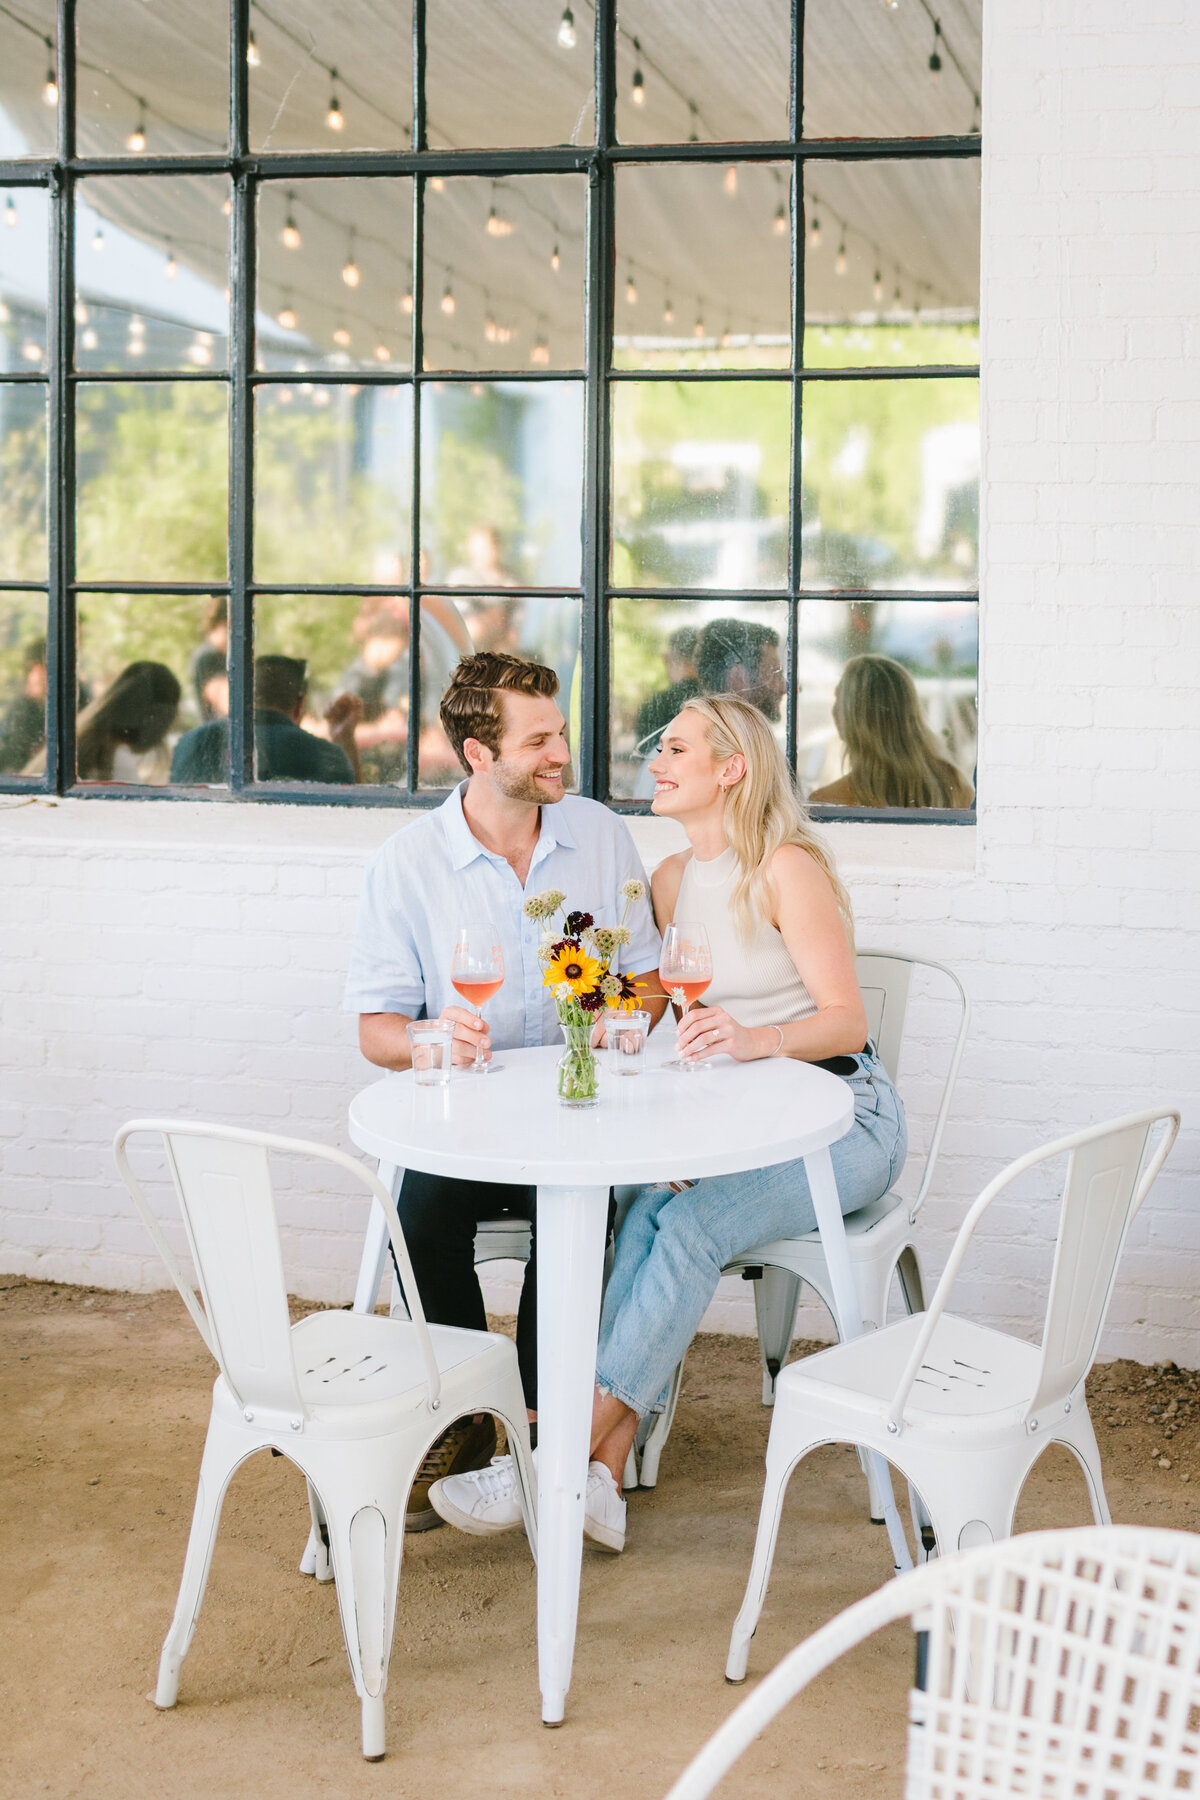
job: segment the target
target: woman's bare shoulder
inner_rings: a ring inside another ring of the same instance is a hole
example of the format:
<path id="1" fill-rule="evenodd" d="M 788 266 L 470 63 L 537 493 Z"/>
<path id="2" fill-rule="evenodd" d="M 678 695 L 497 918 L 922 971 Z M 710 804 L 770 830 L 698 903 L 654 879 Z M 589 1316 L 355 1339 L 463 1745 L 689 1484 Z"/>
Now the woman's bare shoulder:
<path id="1" fill-rule="evenodd" d="M 789 894 L 794 897 L 829 894 L 832 890 L 829 878 L 820 864 L 801 844 L 790 843 L 777 848 L 767 862 L 765 871 L 770 891 L 774 897 L 776 909 Z"/>

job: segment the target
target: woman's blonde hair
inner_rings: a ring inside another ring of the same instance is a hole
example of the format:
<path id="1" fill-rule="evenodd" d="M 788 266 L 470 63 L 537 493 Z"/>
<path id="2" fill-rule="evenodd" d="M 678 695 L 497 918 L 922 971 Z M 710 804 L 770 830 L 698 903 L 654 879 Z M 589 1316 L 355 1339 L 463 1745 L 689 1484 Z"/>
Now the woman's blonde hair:
<path id="1" fill-rule="evenodd" d="M 703 722 L 705 739 L 715 760 L 723 761 L 740 752 L 745 762 L 745 776 L 726 790 L 724 830 L 740 866 L 731 901 L 736 929 L 744 939 L 753 931 L 755 918 L 768 919 L 771 913 L 766 870 L 778 848 L 794 843 L 812 857 L 831 883 L 852 949 L 854 942 L 852 908 L 829 850 L 812 826 L 779 746 L 763 714 L 747 701 L 728 695 L 691 697 L 680 710 L 696 713 Z"/>
<path id="2" fill-rule="evenodd" d="M 970 785 L 944 753 L 943 747 L 926 722 L 912 675 L 900 664 L 882 655 L 864 654 L 847 661 L 836 691 L 835 707 L 857 805 L 876 807 L 969 807 L 973 801 Z"/>

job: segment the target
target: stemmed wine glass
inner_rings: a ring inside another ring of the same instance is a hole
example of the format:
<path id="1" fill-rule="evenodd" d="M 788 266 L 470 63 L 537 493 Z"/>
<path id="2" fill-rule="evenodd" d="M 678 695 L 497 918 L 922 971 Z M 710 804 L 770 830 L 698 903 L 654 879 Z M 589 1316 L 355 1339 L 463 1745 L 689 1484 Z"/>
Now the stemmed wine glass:
<path id="1" fill-rule="evenodd" d="M 669 924 L 664 934 L 659 962 L 659 976 L 663 987 L 682 1009 L 681 1024 L 690 1007 L 709 987 L 713 974 L 712 955 L 706 928 L 699 922 L 678 921 Z M 692 1072 L 703 1065 L 694 1058 L 683 1057 L 678 1052 L 666 1067 Z"/>
<path id="2" fill-rule="evenodd" d="M 457 934 L 451 958 L 451 984 L 482 1020 L 482 1006 L 499 991 L 504 979 L 504 957 L 496 927 L 489 921 L 481 924 L 461 926 Z M 483 1074 L 489 1072 L 489 1064 L 483 1060 L 481 1043 L 477 1043 L 474 1060 L 464 1072 Z"/>

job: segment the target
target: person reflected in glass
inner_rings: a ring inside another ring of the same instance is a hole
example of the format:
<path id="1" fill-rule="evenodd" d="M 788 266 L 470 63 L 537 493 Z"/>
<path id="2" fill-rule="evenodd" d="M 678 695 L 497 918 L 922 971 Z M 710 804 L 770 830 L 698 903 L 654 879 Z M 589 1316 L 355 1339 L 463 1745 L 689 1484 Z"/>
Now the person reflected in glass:
<path id="1" fill-rule="evenodd" d="M 464 545 L 464 560 L 451 569 L 446 581 L 449 586 L 476 588 L 515 587 L 519 579 L 505 564 L 502 557 L 500 538 L 495 528 L 490 523 L 478 522 L 467 529 Z"/>
<path id="2" fill-rule="evenodd" d="M 192 656 L 189 674 L 201 722 L 228 714 L 228 690 L 227 673 L 224 688 L 224 707 L 213 703 L 222 697 L 217 671 L 226 673 L 228 650 L 228 602 L 225 596 L 214 596 L 207 605 L 203 622 L 203 640 Z"/>
<path id="3" fill-rule="evenodd" d="M 673 718 L 685 701 L 703 691 L 696 667 L 696 653 L 700 632 L 696 626 L 682 625 L 668 636 L 665 651 L 667 686 L 664 690 L 650 695 L 640 706 L 635 718 L 634 732 L 639 745 L 648 740 L 655 742 L 667 723 Z"/>
<path id="4" fill-rule="evenodd" d="M 160 784 L 166 782 L 169 759 L 166 740 L 177 714 L 182 692 L 178 679 L 166 665 L 153 661 L 136 661 L 121 671 L 104 693 L 84 707 L 76 720 L 76 768 L 79 781 Z M 28 772 L 44 769 L 44 750 Z"/>
<path id="5" fill-rule="evenodd" d="M 293 781 L 352 784 L 359 778 L 354 732 L 361 715 L 361 704 L 354 695 L 339 694 L 323 716 L 330 733 L 328 740 L 302 728 L 307 696 L 307 666 L 304 660 L 279 654 L 256 657 L 254 674 L 256 773 L 260 781 Z M 183 735 L 176 746 L 170 769 L 170 782 L 179 785 L 223 785 L 228 781 L 229 719 L 217 718 Z"/>
<path id="6" fill-rule="evenodd" d="M 338 685 L 344 693 L 358 696 L 362 711 L 355 735 L 365 781 L 390 784 L 404 779 L 407 767 L 409 690 L 409 624 L 407 599 L 399 596 L 375 597 L 363 606 L 369 613 L 362 626 L 360 653 L 345 670 Z"/>
<path id="7" fill-rule="evenodd" d="M 27 644 L 22 655 L 22 672 L 20 688 L 0 718 L 0 773 L 20 773 L 44 746 L 47 686 L 46 639 L 41 637 Z"/>
<path id="8" fill-rule="evenodd" d="M 894 660 L 878 654 L 863 654 L 847 661 L 835 692 L 832 717 L 844 747 L 847 774 L 809 794 L 810 803 L 875 808 L 969 808 L 973 802 L 972 786 L 945 754 L 944 748 L 925 720 L 916 685 L 909 671 Z"/>
<path id="9" fill-rule="evenodd" d="M 787 688 L 779 633 L 767 625 L 731 617 L 711 621 L 701 632 L 696 645 L 696 668 L 702 694 L 732 694 L 745 700 L 772 722 L 778 722 Z"/>

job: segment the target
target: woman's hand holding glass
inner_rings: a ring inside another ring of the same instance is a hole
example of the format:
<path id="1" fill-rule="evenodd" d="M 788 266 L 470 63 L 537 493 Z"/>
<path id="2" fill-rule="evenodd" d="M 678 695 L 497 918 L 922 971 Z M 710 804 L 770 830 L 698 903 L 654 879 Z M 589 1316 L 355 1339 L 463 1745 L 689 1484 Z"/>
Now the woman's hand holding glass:
<path id="1" fill-rule="evenodd" d="M 680 1021 L 678 1029 L 678 1054 L 699 1060 L 716 1055 L 727 1055 L 740 1062 L 762 1058 L 762 1033 L 741 1025 L 720 1006 L 707 1007 L 700 1005 L 690 1009 Z M 773 1026 L 770 1032 L 772 1045 L 777 1040 Z"/>

